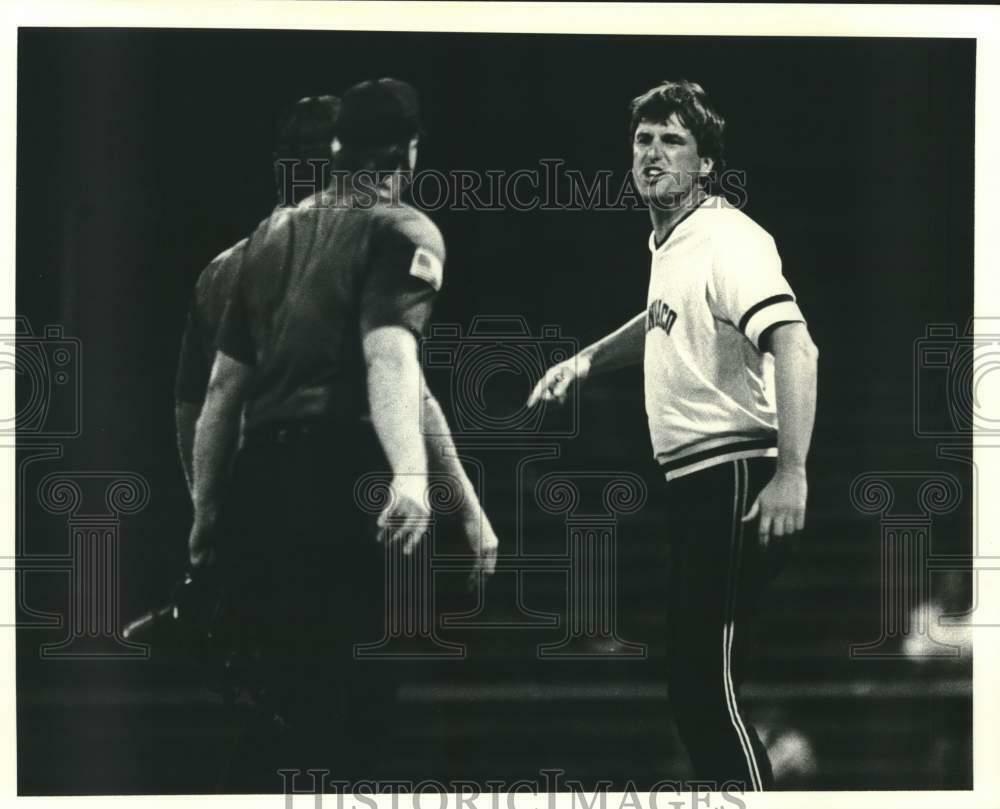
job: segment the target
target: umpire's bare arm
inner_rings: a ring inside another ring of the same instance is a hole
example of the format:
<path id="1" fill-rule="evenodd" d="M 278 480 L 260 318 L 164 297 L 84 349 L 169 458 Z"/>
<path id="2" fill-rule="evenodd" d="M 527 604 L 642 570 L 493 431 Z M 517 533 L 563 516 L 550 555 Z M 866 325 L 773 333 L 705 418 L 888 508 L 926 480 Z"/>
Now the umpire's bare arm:
<path id="1" fill-rule="evenodd" d="M 421 376 L 415 336 L 408 328 L 393 325 L 374 328 L 364 336 L 363 347 L 367 371 L 367 385 L 371 419 L 393 474 L 393 500 L 379 518 L 380 538 L 391 542 L 402 541 L 404 554 L 409 554 L 421 539 L 428 526 L 430 514 L 426 501 L 427 477 L 427 458 L 421 427 Z"/>
<path id="2" fill-rule="evenodd" d="M 214 548 L 221 493 L 238 441 L 242 408 L 255 369 L 221 351 L 217 351 L 204 404 L 197 424 L 194 442 L 194 485 L 193 489 L 194 519 L 189 539 L 190 564 L 195 568 L 210 564 L 214 557 Z"/>

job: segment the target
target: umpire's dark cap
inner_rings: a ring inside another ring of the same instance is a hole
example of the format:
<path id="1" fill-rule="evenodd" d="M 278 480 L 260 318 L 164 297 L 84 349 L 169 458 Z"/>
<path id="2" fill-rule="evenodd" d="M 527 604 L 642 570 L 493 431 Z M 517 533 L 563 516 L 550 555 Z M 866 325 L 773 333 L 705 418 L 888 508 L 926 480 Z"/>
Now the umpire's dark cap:
<path id="1" fill-rule="evenodd" d="M 359 148 L 388 146 L 401 143 L 420 133 L 419 106 L 417 91 L 406 82 L 391 78 L 382 78 L 375 80 L 367 80 L 355 85 L 344 93 L 338 125 L 338 137 L 345 146 Z"/>

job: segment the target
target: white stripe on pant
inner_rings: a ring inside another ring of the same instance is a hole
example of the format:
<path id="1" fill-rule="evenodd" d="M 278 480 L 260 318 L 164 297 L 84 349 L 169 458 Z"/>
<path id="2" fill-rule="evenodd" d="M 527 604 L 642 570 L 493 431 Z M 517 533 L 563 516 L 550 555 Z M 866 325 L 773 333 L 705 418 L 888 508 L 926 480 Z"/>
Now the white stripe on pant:
<path id="1" fill-rule="evenodd" d="M 753 791 L 761 791 L 763 786 L 749 734 L 744 724 L 737 705 L 731 670 L 732 647 L 735 628 L 736 596 L 738 589 L 740 559 L 742 554 L 742 518 L 745 512 L 749 478 L 746 459 L 732 461 L 734 469 L 734 489 L 730 563 L 727 585 L 727 607 L 723 630 L 723 682 L 729 715 L 747 760 Z"/>

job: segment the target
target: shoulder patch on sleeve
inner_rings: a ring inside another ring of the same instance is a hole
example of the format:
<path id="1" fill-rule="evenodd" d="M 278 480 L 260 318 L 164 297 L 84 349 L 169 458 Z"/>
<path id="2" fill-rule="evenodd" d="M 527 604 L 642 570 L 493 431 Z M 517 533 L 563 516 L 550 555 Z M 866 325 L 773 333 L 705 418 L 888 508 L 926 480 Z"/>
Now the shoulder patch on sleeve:
<path id="1" fill-rule="evenodd" d="M 436 291 L 440 290 L 443 278 L 443 269 L 441 261 L 430 251 L 423 247 L 416 247 L 410 267 L 409 274 L 426 282 Z"/>

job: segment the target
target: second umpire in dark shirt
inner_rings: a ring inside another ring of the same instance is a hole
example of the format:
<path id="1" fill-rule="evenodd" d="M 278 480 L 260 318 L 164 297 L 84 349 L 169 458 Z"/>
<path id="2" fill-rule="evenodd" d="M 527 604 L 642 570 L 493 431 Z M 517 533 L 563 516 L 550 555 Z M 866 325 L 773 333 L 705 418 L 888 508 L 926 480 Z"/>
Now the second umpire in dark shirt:
<path id="1" fill-rule="evenodd" d="M 192 566 L 218 565 L 236 580 L 245 623 L 257 633 L 263 698 L 288 730 L 270 750 L 254 745 L 265 791 L 281 789 L 276 768 L 324 767 L 345 778 L 371 777 L 375 751 L 391 721 L 392 661 L 358 661 L 353 645 L 379 639 L 382 633 L 384 548 L 397 542 L 407 554 L 421 539 L 430 517 L 426 502 L 428 454 L 457 481 L 479 522 L 477 567 L 489 572 L 495 559 L 495 537 L 456 458 L 436 401 L 428 409 L 416 350 L 443 279 L 444 247 L 440 232 L 425 215 L 398 201 L 398 191 L 414 165 L 419 127 L 415 90 L 400 81 L 384 79 L 360 84 L 346 92 L 338 125 L 339 165 L 347 171 L 323 193 L 294 208 L 278 210 L 250 236 L 217 339 L 218 348 L 194 444 L 194 520 L 189 543 Z M 375 470 L 391 475 L 385 506 L 376 520 L 358 505 L 356 487 L 360 478 Z M 243 416 L 244 440 L 229 475 Z M 440 436 L 425 445 L 425 431 Z"/>
<path id="2" fill-rule="evenodd" d="M 193 445 L 195 424 L 203 404 L 216 348 L 216 335 L 236 277 L 248 239 L 244 238 L 218 255 L 206 266 L 197 279 L 182 341 L 175 383 L 175 412 L 178 449 L 189 490 L 193 482 Z M 278 208 L 295 204 L 325 187 L 332 173 L 335 126 L 340 107 L 340 99 L 332 95 L 303 97 L 282 115 L 277 128 L 273 164 Z"/>

